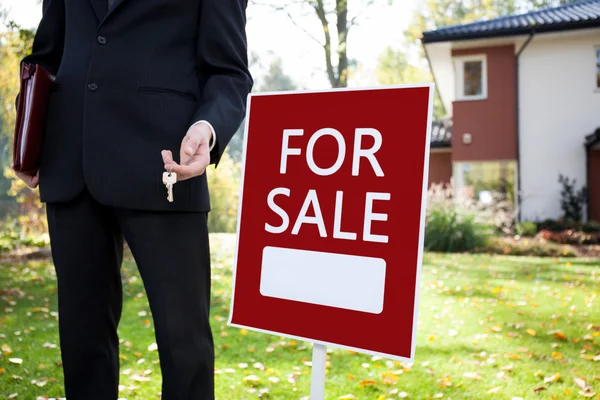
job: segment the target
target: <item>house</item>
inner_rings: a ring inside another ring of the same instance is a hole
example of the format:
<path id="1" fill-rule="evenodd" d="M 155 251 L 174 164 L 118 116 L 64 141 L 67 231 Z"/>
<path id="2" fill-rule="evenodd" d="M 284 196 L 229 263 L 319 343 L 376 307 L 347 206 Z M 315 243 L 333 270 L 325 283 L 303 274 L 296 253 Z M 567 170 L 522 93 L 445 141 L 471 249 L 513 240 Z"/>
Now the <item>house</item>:
<path id="1" fill-rule="evenodd" d="M 537 220 L 561 217 L 559 173 L 576 180 L 579 187 L 587 184 L 589 191 L 588 218 L 600 222 L 600 130 L 600 50 L 600 0 L 583 0 L 553 8 L 423 32 L 422 42 L 436 83 L 436 87 L 450 119 L 434 124 L 430 160 L 430 182 L 448 182 L 451 176 L 458 191 L 468 189 L 475 195 L 488 190 L 501 190 L 514 199 L 520 220 Z M 452 131 L 450 141 L 447 131 Z"/>

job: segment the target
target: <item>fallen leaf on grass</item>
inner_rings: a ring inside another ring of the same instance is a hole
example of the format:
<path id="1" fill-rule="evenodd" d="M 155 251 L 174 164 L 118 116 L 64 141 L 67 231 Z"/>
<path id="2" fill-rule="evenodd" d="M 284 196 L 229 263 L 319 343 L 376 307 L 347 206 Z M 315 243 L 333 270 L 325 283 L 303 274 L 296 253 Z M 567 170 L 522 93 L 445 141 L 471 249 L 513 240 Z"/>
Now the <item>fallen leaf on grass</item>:
<path id="1" fill-rule="evenodd" d="M 394 372 L 389 372 L 381 374 L 383 381 L 384 384 L 389 385 L 395 384 L 398 382 L 398 378 L 397 375 L 394 374 Z"/>
<path id="2" fill-rule="evenodd" d="M 8 397 L 8 399 L 13 399 L 17 397 L 18 395 L 18 393 L 13 393 L 12 395 L 11 393 Z"/>
<path id="3" fill-rule="evenodd" d="M 6 369 L 4 368 L 0 368 L 0 375 L 4 374 L 6 371 Z"/>
<path id="4" fill-rule="evenodd" d="M 556 373 L 555 375 L 544 378 L 544 383 L 557 382 L 559 381 L 560 377 L 560 373 Z"/>
<path id="5" fill-rule="evenodd" d="M 575 379 L 574 377 L 574 381 L 577 386 L 584 390 L 590 388 L 585 379 L 576 377 Z"/>
<path id="6" fill-rule="evenodd" d="M 149 377 L 144 376 L 136 374 L 133 375 L 128 378 L 130 379 L 137 382 L 147 382 L 151 380 Z"/>
<path id="7" fill-rule="evenodd" d="M 483 378 L 476 372 L 465 372 L 463 376 L 467 378 L 469 378 L 477 380 L 479 380 Z"/>
<path id="8" fill-rule="evenodd" d="M 533 389 L 533 392 L 536 393 L 542 391 L 547 390 L 546 387 L 537 387 Z"/>
<path id="9" fill-rule="evenodd" d="M 551 356 L 556 359 L 559 360 L 563 358 L 563 354 L 558 352 L 552 352 Z"/>
<path id="10" fill-rule="evenodd" d="M 48 348 L 53 349 L 57 348 L 57 345 L 55 344 L 48 343 L 44 343 L 43 346 L 44 348 Z"/>
<path id="11" fill-rule="evenodd" d="M 267 368 L 262 364 L 263 363 L 257 362 L 253 364 L 253 367 L 262 371 L 263 371 Z"/>
<path id="12" fill-rule="evenodd" d="M 6 344 L 5 344 L 3 345 L 2 345 L 1 349 L 3 353 L 7 354 L 11 354 L 12 352 L 11 348 Z"/>
<path id="13" fill-rule="evenodd" d="M 407 398 L 409 397 L 408 393 L 404 392 L 400 392 L 398 395 L 399 398 Z"/>
<path id="14" fill-rule="evenodd" d="M 493 388 L 492 388 L 489 390 L 488 391 L 489 394 L 495 393 L 499 391 L 500 389 L 500 387 L 495 387 Z"/>
<path id="15" fill-rule="evenodd" d="M 443 398 L 444 394 L 443 396 L 443 393 L 438 393 L 434 395 L 433 398 L 435 399 L 439 398 Z"/>
<path id="16" fill-rule="evenodd" d="M 242 382 L 246 383 L 252 386 L 257 386 L 259 383 L 260 385 L 260 378 L 255 375 L 249 375 L 242 379 Z"/>
<path id="17" fill-rule="evenodd" d="M 566 335 L 562 332 L 560 331 L 556 331 L 558 332 L 554 332 L 553 335 L 554 337 L 560 340 L 566 341 L 567 339 Z"/>
<path id="18" fill-rule="evenodd" d="M 376 385 L 377 383 L 376 381 L 372 380 L 364 380 L 358 383 L 362 387 L 373 385 Z"/>
<path id="19" fill-rule="evenodd" d="M 31 383 L 39 387 L 44 387 L 48 382 L 48 378 L 42 378 L 38 379 L 35 379 L 31 381 Z"/>
<path id="20" fill-rule="evenodd" d="M 338 400 L 352 400 L 357 398 L 355 396 L 351 394 L 346 394 L 348 395 L 344 395 L 338 398 Z"/>
<path id="21" fill-rule="evenodd" d="M 158 350 L 158 347 L 156 343 L 152 343 L 152 344 L 148 346 L 148 351 L 152 351 L 151 352 Z"/>
<path id="22" fill-rule="evenodd" d="M 527 329 L 526 332 L 531 336 L 536 336 L 536 331 L 533 329 Z"/>
<path id="23" fill-rule="evenodd" d="M 9 362 L 15 364 L 19 364 L 19 365 L 23 363 L 23 360 L 19 358 L 9 358 Z"/>

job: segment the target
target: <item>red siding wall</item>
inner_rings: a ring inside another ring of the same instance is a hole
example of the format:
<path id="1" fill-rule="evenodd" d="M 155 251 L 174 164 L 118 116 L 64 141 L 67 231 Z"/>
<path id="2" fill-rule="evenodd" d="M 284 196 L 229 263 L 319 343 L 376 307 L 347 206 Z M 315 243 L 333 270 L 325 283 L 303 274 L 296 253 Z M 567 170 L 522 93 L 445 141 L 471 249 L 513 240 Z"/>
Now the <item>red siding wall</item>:
<path id="1" fill-rule="evenodd" d="M 587 184 L 589 192 L 588 217 L 592 220 L 600 222 L 600 149 L 593 150 L 590 150 L 588 154 L 588 182 Z"/>
<path id="2" fill-rule="evenodd" d="M 470 49 L 452 50 L 452 55 L 457 56 L 479 54 L 487 54 L 487 99 L 470 101 L 455 101 L 453 105 L 453 134 L 452 149 L 454 161 L 516 160 L 517 151 L 516 140 L 516 85 L 515 50 L 513 45 Z M 464 133 L 469 133 L 473 136 L 471 144 L 463 144 L 462 138 Z"/>
<path id="3" fill-rule="evenodd" d="M 446 184 L 450 183 L 452 175 L 452 153 L 449 151 L 439 152 L 441 151 L 433 151 L 430 153 L 429 172 L 429 187 L 433 184 L 439 184 L 441 183 Z"/>

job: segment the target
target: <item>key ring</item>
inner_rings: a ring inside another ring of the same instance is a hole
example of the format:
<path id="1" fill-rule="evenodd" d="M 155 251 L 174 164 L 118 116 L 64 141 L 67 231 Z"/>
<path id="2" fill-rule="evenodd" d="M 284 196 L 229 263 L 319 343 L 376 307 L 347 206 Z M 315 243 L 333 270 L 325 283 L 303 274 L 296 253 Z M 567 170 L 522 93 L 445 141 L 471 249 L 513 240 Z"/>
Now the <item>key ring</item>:
<path id="1" fill-rule="evenodd" d="M 168 166 L 168 174 L 171 175 L 172 171 L 172 166 L 170 163 Z"/>

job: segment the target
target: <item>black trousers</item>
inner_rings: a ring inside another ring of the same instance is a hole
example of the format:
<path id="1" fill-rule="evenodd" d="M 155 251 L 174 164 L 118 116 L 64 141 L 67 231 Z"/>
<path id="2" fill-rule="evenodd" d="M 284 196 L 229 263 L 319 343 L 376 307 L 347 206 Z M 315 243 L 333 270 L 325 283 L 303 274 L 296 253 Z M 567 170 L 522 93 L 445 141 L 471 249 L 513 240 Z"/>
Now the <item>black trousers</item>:
<path id="1" fill-rule="evenodd" d="M 46 204 L 53 260 L 56 268 L 58 287 L 59 328 L 66 396 L 67 400 L 116 400 L 118 396 L 119 372 L 119 356 L 117 328 L 122 312 L 122 291 L 120 271 L 123 254 L 123 240 L 127 241 L 140 271 L 149 301 L 154 322 L 162 375 L 162 400 L 195 400 L 214 399 L 214 345 L 209 323 L 210 284 L 210 261 L 207 222 L 207 213 L 186 212 L 140 211 L 116 208 L 100 204 L 86 190 L 70 202 Z"/>

